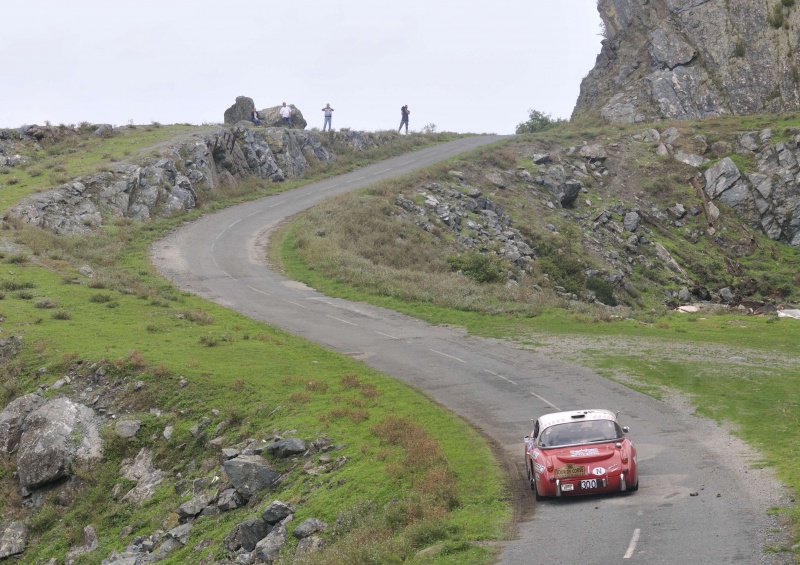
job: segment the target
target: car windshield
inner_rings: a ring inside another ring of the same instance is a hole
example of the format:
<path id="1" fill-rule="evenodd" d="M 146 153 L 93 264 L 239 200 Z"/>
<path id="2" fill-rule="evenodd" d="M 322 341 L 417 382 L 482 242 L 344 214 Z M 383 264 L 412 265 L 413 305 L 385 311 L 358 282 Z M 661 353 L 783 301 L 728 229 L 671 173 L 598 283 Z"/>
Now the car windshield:
<path id="1" fill-rule="evenodd" d="M 538 438 L 540 447 L 554 447 L 614 441 L 623 437 L 622 430 L 616 422 L 609 420 L 589 420 L 552 425 L 545 429 Z"/>

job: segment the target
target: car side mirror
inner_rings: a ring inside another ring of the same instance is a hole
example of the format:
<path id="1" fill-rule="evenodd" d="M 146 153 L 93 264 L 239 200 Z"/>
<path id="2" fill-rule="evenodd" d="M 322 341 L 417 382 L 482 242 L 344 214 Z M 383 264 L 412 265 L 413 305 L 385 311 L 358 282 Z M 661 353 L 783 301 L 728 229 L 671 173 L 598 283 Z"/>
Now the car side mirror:
<path id="1" fill-rule="evenodd" d="M 623 425 L 622 430 L 625 434 L 629 433 L 630 430 L 628 426 L 624 426 Z"/>

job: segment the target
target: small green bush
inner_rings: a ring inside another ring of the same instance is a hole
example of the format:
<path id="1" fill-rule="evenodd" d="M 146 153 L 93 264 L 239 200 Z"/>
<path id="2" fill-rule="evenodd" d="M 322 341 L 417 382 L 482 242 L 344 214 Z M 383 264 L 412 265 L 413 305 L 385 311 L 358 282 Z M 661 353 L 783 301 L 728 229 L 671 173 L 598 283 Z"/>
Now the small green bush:
<path id="1" fill-rule="evenodd" d="M 49 298 L 45 297 L 35 301 L 34 305 L 36 308 L 47 309 L 55 308 L 58 306 L 57 302 Z"/>
<path id="2" fill-rule="evenodd" d="M 480 283 L 494 283 L 503 281 L 506 277 L 506 271 L 500 263 L 499 259 L 476 252 L 471 252 L 463 254 L 448 257 L 447 262 L 453 271 L 460 271 L 466 276 Z"/>
<path id="3" fill-rule="evenodd" d="M 768 14 L 767 19 L 768 23 L 775 29 L 781 28 L 784 24 L 785 20 L 782 3 L 778 3 L 773 6 L 772 11 Z"/>

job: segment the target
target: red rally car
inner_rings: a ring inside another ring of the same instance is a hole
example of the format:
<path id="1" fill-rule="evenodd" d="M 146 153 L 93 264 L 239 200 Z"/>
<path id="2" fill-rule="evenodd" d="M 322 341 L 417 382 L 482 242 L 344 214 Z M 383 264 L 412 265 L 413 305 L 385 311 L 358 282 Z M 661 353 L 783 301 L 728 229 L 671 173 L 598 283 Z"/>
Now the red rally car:
<path id="1" fill-rule="evenodd" d="M 546 414 L 536 420 L 531 434 L 525 438 L 525 456 L 528 478 L 537 501 L 547 497 L 572 496 L 611 492 L 637 491 L 639 484 L 636 451 L 633 444 L 625 435 L 629 429 L 618 424 L 616 415 L 612 411 L 596 409 L 571 411 Z"/>

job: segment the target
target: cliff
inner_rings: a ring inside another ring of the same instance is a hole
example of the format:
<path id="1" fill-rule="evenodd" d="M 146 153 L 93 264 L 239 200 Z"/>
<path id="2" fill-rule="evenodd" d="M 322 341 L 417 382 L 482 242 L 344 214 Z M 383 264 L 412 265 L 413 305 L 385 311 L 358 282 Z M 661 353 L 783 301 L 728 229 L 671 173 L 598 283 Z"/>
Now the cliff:
<path id="1" fill-rule="evenodd" d="M 800 57 L 796 29 L 800 21 L 800 5 L 785 6 L 783 0 L 598 0 L 598 10 L 603 21 L 605 38 L 594 68 L 583 81 L 573 117 L 600 116 L 606 121 L 618 123 L 636 123 L 667 119 L 694 119 L 718 116 L 786 112 L 800 109 Z"/>

